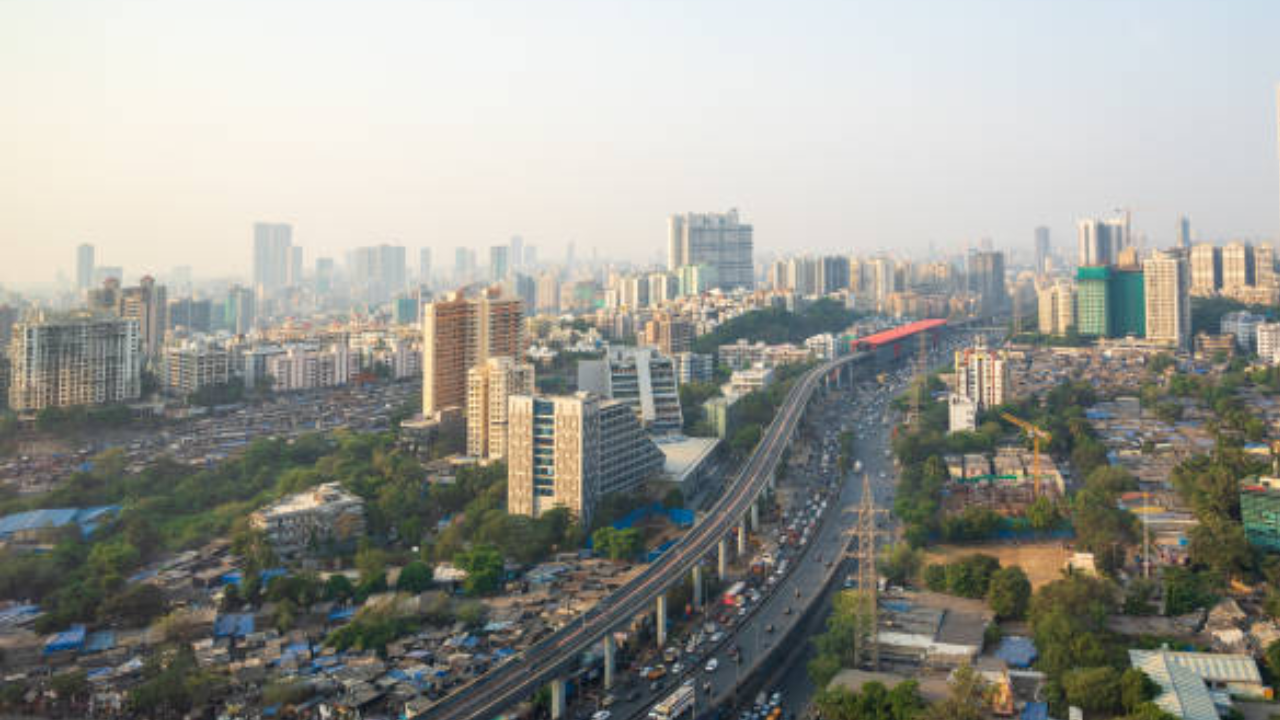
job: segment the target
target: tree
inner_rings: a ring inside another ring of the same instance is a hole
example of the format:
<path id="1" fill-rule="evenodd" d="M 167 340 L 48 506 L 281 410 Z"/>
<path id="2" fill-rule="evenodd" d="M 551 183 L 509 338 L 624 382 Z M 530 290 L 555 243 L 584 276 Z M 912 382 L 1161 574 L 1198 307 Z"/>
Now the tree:
<path id="1" fill-rule="evenodd" d="M 947 591 L 952 594 L 969 598 L 981 598 L 986 596 L 993 575 L 1000 567 L 998 559 L 987 555 L 976 553 L 959 559 L 946 566 Z"/>
<path id="2" fill-rule="evenodd" d="M 1066 701 L 1071 705 L 1079 707 L 1090 714 L 1113 714 L 1121 709 L 1121 677 L 1119 672 L 1112 667 L 1102 666 L 1098 667 L 1078 668 L 1067 671 L 1062 677 L 1061 682 Z"/>
<path id="3" fill-rule="evenodd" d="M 899 585 L 904 584 L 914 578 L 920 570 L 922 562 L 922 554 L 905 543 L 898 543 L 886 549 L 880 567 L 888 582 Z"/>
<path id="4" fill-rule="evenodd" d="M 634 528 L 628 528 L 620 530 L 608 526 L 597 529 L 592 535 L 593 545 L 596 553 L 615 561 L 619 561 L 633 559 L 643 551 L 643 539 L 638 530 Z"/>
<path id="5" fill-rule="evenodd" d="M 1252 568 L 1253 556 L 1242 525 L 1226 516 L 1217 514 L 1202 514 L 1199 524 L 1191 529 L 1190 556 L 1194 563 L 1204 565 L 1223 578 L 1236 578 L 1244 576 Z"/>
<path id="6" fill-rule="evenodd" d="M 1193 612 L 1199 609 L 1212 606 L 1217 600 L 1217 594 L 1214 589 L 1214 580 L 1210 574 L 1180 567 L 1168 567 L 1163 570 L 1161 578 L 1164 586 L 1165 610 L 1168 615 L 1180 615 Z"/>
<path id="7" fill-rule="evenodd" d="M 947 592 L 947 576 L 945 564 L 930 564 L 925 568 L 924 575 L 924 581 L 926 586 L 930 591 L 942 593 Z"/>
<path id="8" fill-rule="evenodd" d="M 431 588 L 433 581 L 433 572 L 431 567 L 419 560 L 415 560 L 404 567 L 401 571 L 396 584 L 397 591 L 418 594 Z"/>
<path id="9" fill-rule="evenodd" d="M 1117 607 L 1116 589 L 1110 581 L 1085 575 L 1071 575 L 1042 586 L 1033 595 L 1028 614 L 1032 634 L 1040 654 L 1039 667 L 1052 678 L 1060 678 L 1069 668 L 1106 666 L 1116 659 L 1116 649 L 1106 625 L 1107 616 Z"/>
<path id="10" fill-rule="evenodd" d="M 1024 571 L 1018 565 L 996 570 L 991 576 L 987 596 L 988 601 L 996 615 L 1002 619 L 1021 619 L 1025 614 L 1031 597 L 1031 585 Z"/>
<path id="11" fill-rule="evenodd" d="M 955 670 L 949 680 L 949 690 L 948 697 L 930 707 L 923 715 L 924 720 L 983 720 L 985 716 L 985 685 L 980 674 L 969 665 L 965 663 Z"/>
<path id="12" fill-rule="evenodd" d="M 325 583 L 325 598 L 330 601 L 339 602 L 344 602 L 352 598 L 355 593 L 355 588 L 350 579 L 345 575 L 341 573 L 336 573 L 329 576 Z"/>
<path id="13" fill-rule="evenodd" d="M 108 597 L 99 608 L 98 613 L 100 618 L 107 621 L 119 621 L 131 626 L 144 626 L 167 612 L 167 604 L 163 591 L 158 587 L 149 583 L 141 583 L 128 586 L 123 592 Z"/>
<path id="14" fill-rule="evenodd" d="M 1160 691 L 1161 687 L 1140 669 L 1132 667 L 1124 670 L 1120 678 L 1120 702 L 1127 713 L 1136 713 L 1142 705 L 1155 699 Z"/>
<path id="15" fill-rule="evenodd" d="M 456 565 L 468 574 L 464 584 L 464 591 L 469 595 L 475 596 L 492 593 L 501 586 L 504 572 L 504 559 L 496 548 L 490 545 L 479 545 L 471 549 L 460 553 L 455 558 Z"/>
<path id="16" fill-rule="evenodd" d="M 1051 529 L 1058 524 L 1060 517 L 1056 504 L 1046 496 L 1040 495 L 1027 507 L 1026 517 L 1031 527 L 1035 530 L 1044 532 Z"/>

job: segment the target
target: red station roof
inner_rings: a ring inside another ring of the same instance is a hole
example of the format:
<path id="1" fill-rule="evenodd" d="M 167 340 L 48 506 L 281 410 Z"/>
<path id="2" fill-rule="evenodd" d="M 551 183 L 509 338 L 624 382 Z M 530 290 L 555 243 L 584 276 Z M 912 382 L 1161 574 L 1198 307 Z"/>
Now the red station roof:
<path id="1" fill-rule="evenodd" d="M 928 319 L 910 323 L 893 329 L 873 334 L 862 338 L 858 338 L 854 343 L 858 346 L 869 346 L 875 348 L 907 338 L 926 330 L 931 330 L 946 325 L 946 319 Z"/>

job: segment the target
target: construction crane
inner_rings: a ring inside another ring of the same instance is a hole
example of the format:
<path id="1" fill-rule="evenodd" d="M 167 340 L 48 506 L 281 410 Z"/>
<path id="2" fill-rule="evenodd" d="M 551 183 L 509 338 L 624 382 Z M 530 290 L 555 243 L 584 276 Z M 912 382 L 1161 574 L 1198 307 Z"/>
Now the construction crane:
<path id="1" fill-rule="evenodd" d="M 1041 493 L 1041 442 L 1043 441 L 1047 443 L 1053 441 L 1050 433 L 1026 421 L 1007 413 L 1002 412 L 1000 417 L 1022 429 L 1033 442 L 1033 497 L 1038 498 Z"/>

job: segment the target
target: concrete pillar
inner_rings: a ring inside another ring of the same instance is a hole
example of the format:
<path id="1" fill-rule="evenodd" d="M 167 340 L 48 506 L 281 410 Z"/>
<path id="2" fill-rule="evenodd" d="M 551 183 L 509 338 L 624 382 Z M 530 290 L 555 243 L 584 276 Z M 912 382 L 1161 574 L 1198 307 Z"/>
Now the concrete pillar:
<path id="1" fill-rule="evenodd" d="M 552 680 L 550 684 L 551 696 L 551 716 L 552 720 L 561 720 L 565 717 L 566 703 L 566 689 L 565 680 L 561 678 L 557 678 Z"/>
<path id="2" fill-rule="evenodd" d="M 759 512 L 759 500 L 757 499 L 750 505 L 750 526 L 753 532 L 759 532 L 760 527 Z"/>
<path id="3" fill-rule="evenodd" d="M 747 530 L 745 521 L 740 521 L 737 528 L 737 551 L 739 558 L 745 557 L 747 546 Z"/>
<path id="4" fill-rule="evenodd" d="M 657 631 L 656 635 L 658 648 L 665 647 L 667 619 L 667 604 L 665 594 L 661 594 L 657 597 L 656 614 L 656 627 Z"/>
<path id="5" fill-rule="evenodd" d="M 695 564 L 692 569 L 693 603 L 696 610 L 702 610 L 704 602 L 703 595 L 703 575 L 701 565 Z"/>
<path id="6" fill-rule="evenodd" d="M 604 672 L 603 683 L 606 690 L 612 689 L 614 685 L 616 642 L 612 634 L 609 634 L 604 637 L 603 643 L 604 653 Z"/>
<path id="7" fill-rule="evenodd" d="M 727 576 L 728 556 L 728 549 L 727 540 L 723 538 L 718 541 L 718 556 L 717 571 L 720 582 L 723 582 Z"/>

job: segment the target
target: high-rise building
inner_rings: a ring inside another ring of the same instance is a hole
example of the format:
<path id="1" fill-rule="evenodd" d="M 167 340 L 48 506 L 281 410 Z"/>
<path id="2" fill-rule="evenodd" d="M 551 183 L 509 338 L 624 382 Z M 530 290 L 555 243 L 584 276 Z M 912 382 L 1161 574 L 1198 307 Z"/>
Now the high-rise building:
<path id="1" fill-rule="evenodd" d="M 1113 265 L 1120 251 L 1131 244 L 1128 214 L 1122 217 L 1107 219 L 1083 219 L 1078 222 L 1078 264 L 1084 266 Z"/>
<path id="2" fill-rule="evenodd" d="M 253 275 L 254 290 L 261 295 L 273 294 L 287 286 L 292 262 L 292 227 L 288 224 L 259 223 L 254 224 L 254 242 Z"/>
<path id="3" fill-rule="evenodd" d="M 555 507 L 567 508 L 584 526 L 589 526 L 597 503 L 605 495 L 635 491 L 648 479 L 662 473 L 664 454 L 644 434 L 629 407 L 621 402 L 602 399 L 589 393 L 580 392 L 570 396 L 538 397 L 524 395 L 510 397 L 507 453 L 508 475 L 508 512 L 536 517 Z"/>
<path id="4" fill-rule="evenodd" d="M 303 249 L 299 246 L 290 246 L 288 256 L 288 266 L 286 276 L 286 287 L 300 287 L 303 283 Z"/>
<path id="5" fill-rule="evenodd" d="M 479 297 L 469 298 L 459 292 L 452 293 L 444 300 L 426 304 L 422 307 L 423 325 L 423 414 L 430 416 L 447 407 L 465 408 L 467 377 L 469 369 L 494 357 L 512 357 L 517 363 L 524 359 L 525 349 L 523 303 L 518 299 L 502 296 L 491 288 Z"/>
<path id="6" fill-rule="evenodd" d="M 668 270 L 676 271 L 687 266 L 706 265 L 715 273 L 714 287 L 729 289 L 754 287 L 753 242 L 753 229 L 751 225 L 740 223 L 736 208 L 726 213 L 688 213 L 670 216 L 668 223 Z"/>
<path id="7" fill-rule="evenodd" d="M 420 251 L 418 273 L 419 282 L 423 284 L 429 284 L 431 275 L 432 263 L 431 248 L 421 248 Z"/>
<path id="8" fill-rule="evenodd" d="M 695 335 L 695 328 L 692 322 L 678 318 L 666 312 L 657 312 L 651 320 L 646 323 L 645 336 L 646 343 L 657 347 L 660 353 L 668 357 L 672 357 L 676 354 L 691 351 Z"/>
<path id="9" fill-rule="evenodd" d="M 509 258 L 509 247 L 498 245 L 490 247 L 489 270 L 489 278 L 491 282 L 500 282 L 505 279 L 511 270 Z"/>
<path id="10" fill-rule="evenodd" d="M 1188 348 L 1191 338 L 1190 285 L 1190 272 L 1186 258 L 1175 253 L 1158 252 L 1144 261 L 1143 270 L 1144 277 L 1146 336 L 1148 340 L 1165 343 L 1183 349 Z"/>
<path id="11" fill-rule="evenodd" d="M 90 244 L 82 244 L 77 247 L 76 260 L 76 277 L 77 289 L 81 292 L 87 291 L 94 283 L 93 279 L 95 263 L 95 247 Z"/>
<path id="12" fill-rule="evenodd" d="M 1265 316 L 1254 314 L 1246 310 L 1240 310 L 1222 314 L 1220 321 L 1220 332 L 1222 336 L 1231 335 L 1234 339 L 1236 344 L 1242 351 L 1251 352 L 1255 350 L 1258 326 L 1266 322 Z"/>
<path id="13" fill-rule="evenodd" d="M 956 352 L 954 357 L 955 381 L 955 393 L 976 402 L 979 411 L 995 407 L 1005 403 L 1009 398 L 1011 387 L 1010 369 L 1003 353 L 987 347 L 980 339 L 976 346 Z"/>
<path id="14" fill-rule="evenodd" d="M 1233 242 L 1222 248 L 1221 252 L 1222 260 L 1222 288 L 1224 292 L 1231 292 L 1247 286 L 1254 286 L 1254 259 L 1251 246 L 1241 242 Z"/>
<path id="15" fill-rule="evenodd" d="M 521 266 L 527 271 L 531 272 L 538 268 L 538 260 L 537 247 L 534 245 L 526 245 L 523 249 L 523 254 Z"/>
<path id="16" fill-rule="evenodd" d="M 535 309 L 537 313 L 548 314 L 559 314 L 561 289 L 558 276 L 552 272 L 548 271 L 540 274 L 536 282 L 536 298 Z"/>
<path id="17" fill-rule="evenodd" d="M 491 357 L 485 362 L 472 367 L 468 372 L 466 416 L 467 428 L 467 451 L 470 456 L 481 459 L 499 459 L 506 456 L 509 400 L 512 395 L 532 395 L 535 391 L 535 372 L 532 364 L 518 363 L 507 357 Z"/>
<path id="18" fill-rule="evenodd" d="M 523 238 L 519 235 L 516 235 L 511 238 L 510 243 L 509 265 L 511 270 L 518 271 L 524 267 L 525 263 L 525 258 Z"/>
<path id="19" fill-rule="evenodd" d="M 1277 280 L 1275 265 L 1275 255 L 1273 246 L 1269 244 L 1257 244 L 1253 248 L 1254 286 L 1261 288 L 1270 288 L 1276 286 Z"/>
<path id="20" fill-rule="evenodd" d="M 406 249 L 402 246 L 382 244 L 377 246 L 361 247 L 352 251 L 350 264 L 351 282 L 358 296 L 369 303 L 378 304 L 386 302 L 395 294 L 403 290 L 407 286 Z"/>
<path id="21" fill-rule="evenodd" d="M 163 354 L 162 375 L 165 393 L 175 397 L 186 397 L 206 387 L 230 384 L 233 378 L 233 353 L 227 347 L 201 339 L 189 339 L 181 343 L 166 345 Z"/>
<path id="22" fill-rule="evenodd" d="M 1059 281 L 1040 288 L 1037 293 L 1038 307 L 1039 332 L 1048 335 L 1063 335 L 1076 325 L 1075 315 L 1076 307 L 1075 286 L 1067 281 Z"/>
<path id="23" fill-rule="evenodd" d="M 968 260 L 968 273 L 969 291 L 977 296 L 979 313 L 983 316 L 997 315 L 1008 310 L 1009 302 L 1005 281 L 1004 253 L 997 251 L 982 251 L 970 253 Z"/>
<path id="24" fill-rule="evenodd" d="M 1223 276 L 1222 257 L 1220 248 L 1209 243 L 1198 243 L 1191 248 L 1190 255 L 1190 263 L 1192 282 L 1191 292 L 1197 296 L 1211 296 L 1217 293 L 1223 286 Z"/>
<path id="25" fill-rule="evenodd" d="M 88 406 L 128 402 L 140 398 L 142 357 L 137 320 L 81 313 L 62 317 L 42 317 L 15 323 L 8 351 L 10 373 L 9 408 L 22 413 L 57 407 Z"/>
<path id="26" fill-rule="evenodd" d="M 193 333 L 211 333 L 215 328 L 212 302 L 206 299 L 182 298 L 169 301 L 168 316 L 168 330 L 175 330 L 179 329 Z"/>
<path id="27" fill-rule="evenodd" d="M 1255 327 L 1256 350 L 1260 360 L 1272 365 L 1280 364 L 1280 323 L 1260 323 Z"/>
<path id="28" fill-rule="evenodd" d="M 1178 224 L 1178 247 L 1185 250 L 1191 248 L 1191 229 L 1189 217 L 1185 216 L 1180 216 Z"/>
<path id="29" fill-rule="evenodd" d="M 167 313 L 168 309 L 166 286 L 156 284 L 152 276 L 144 276 L 137 287 L 126 288 L 121 291 L 117 313 L 120 317 L 137 320 L 142 351 L 145 357 L 151 361 L 158 360 L 168 325 Z"/>
<path id="30" fill-rule="evenodd" d="M 457 247 L 455 250 L 455 265 L 454 269 L 455 273 L 454 282 L 461 284 L 468 282 L 473 278 L 476 268 L 476 254 L 473 249 L 465 247 Z"/>
<path id="31" fill-rule="evenodd" d="M 236 285 L 231 287 L 228 291 L 225 307 L 224 324 L 227 329 L 238 336 L 250 333 L 257 324 L 257 310 L 256 295 L 251 289 Z"/>
<path id="32" fill-rule="evenodd" d="M 335 272 L 335 263 L 333 258 L 327 257 L 321 257 L 316 259 L 315 264 L 315 287 L 316 293 L 323 296 L 328 294 L 332 291 Z"/>
<path id="33" fill-rule="evenodd" d="M 1077 269 L 1076 294 L 1076 322 L 1079 335 L 1116 338 L 1129 336 L 1143 337 L 1146 331 L 1145 289 L 1142 272 L 1115 269 L 1103 266 L 1083 266 Z"/>
<path id="34" fill-rule="evenodd" d="M 1051 247 L 1050 240 L 1050 228 L 1043 226 L 1035 227 L 1034 235 L 1035 249 L 1035 273 L 1042 274 L 1049 272 L 1050 268 Z"/>
<path id="35" fill-rule="evenodd" d="M 582 360 L 578 362 L 578 388 L 612 399 L 622 401 L 632 408 L 641 424 L 650 431 L 658 434 L 679 432 L 684 425 L 674 365 L 670 357 L 657 353 L 654 349 L 618 346 L 609 348 L 600 360 Z"/>

